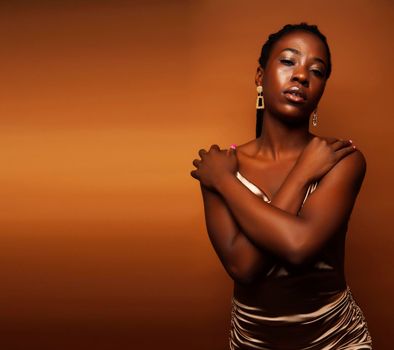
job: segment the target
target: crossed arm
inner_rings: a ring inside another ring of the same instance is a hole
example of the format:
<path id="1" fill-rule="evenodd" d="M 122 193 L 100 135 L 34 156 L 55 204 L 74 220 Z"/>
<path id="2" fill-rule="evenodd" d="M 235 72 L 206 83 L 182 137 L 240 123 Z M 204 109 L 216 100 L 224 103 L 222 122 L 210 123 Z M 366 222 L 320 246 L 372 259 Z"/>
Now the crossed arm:
<path id="1" fill-rule="evenodd" d="M 250 282 L 254 276 L 269 266 L 271 256 L 276 255 L 292 264 L 301 264 L 316 253 L 333 234 L 346 225 L 350 215 L 365 173 L 365 161 L 361 153 L 356 151 L 338 162 L 321 180 L 317 189 L 300 210 L 301 205 L 306 192 L 308 183 L 299 174 L 296 167 L 292 170 L 270 204 L 267 203 L 252 193 L 232 175 L 225 176 L 217 186 L 217 194 L 201 185 L 203 197 L 207 230 L 214 248 L 226 270 L 233 279 L 243 282 Z"/>
<path id="2" fill-rule="evenodd" d="M 235 218 L 229 206 L 219 192 L 212 191 L 200 184 L 203 198 L 206 224 L 207 229 L 210 240 L 219 258 L 229 275 L 235 280 L 243 282 L 250 282 L 256 274 L 270 268 L 271 254 L 264 246 L 256 246 L 245 234 Z M 278 191 L 272 199 L 270 205 L 275 207 L 292 215 L 296 215 L 300 208 L 306 193 L 308 183 L 299 176 L 296 168 L 293 168 Z M 256 200 L 262 203 L 266 202 L 253 194 Z"/>

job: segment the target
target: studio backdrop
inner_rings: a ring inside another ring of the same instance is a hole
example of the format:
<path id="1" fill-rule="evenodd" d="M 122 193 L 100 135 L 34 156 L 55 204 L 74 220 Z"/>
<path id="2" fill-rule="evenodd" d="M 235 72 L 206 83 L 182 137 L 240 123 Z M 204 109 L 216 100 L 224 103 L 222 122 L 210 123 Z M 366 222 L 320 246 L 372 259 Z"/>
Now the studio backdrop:
<path id="1" fill-rule="evenodd" d="M 0 341 L 3 349 L 96 349 L 226 350 L 228 345 L 232 284 L 215 254 L 206 233 L 199 183 L 189 175 L 198 151 L 215 143 L 225 148 L 251 140 L 255 132 L 255 93 L 254 76 L 261 47 L 268 35 L 288 23 L 306 22 L 317 25 L 327 37 L 332 53 L 333 71 L 319 106 L 319 124 L 315 131 L 318 135 L 351 138 L 367 159 L 367 174 L 351 218 L 347 239 L 346 270 L 348 283 L 365 314 L 377 350 L 391 349 L 393 277 L 393 177 L 394 120 L 392 110 L 394 3 L 388 0 L 310 1 L 235 1 L 231 0 L 97 1 L 16 1 L 0 3 L 1 120 L 0 135 L 1 184 L 0 207 Z"/>

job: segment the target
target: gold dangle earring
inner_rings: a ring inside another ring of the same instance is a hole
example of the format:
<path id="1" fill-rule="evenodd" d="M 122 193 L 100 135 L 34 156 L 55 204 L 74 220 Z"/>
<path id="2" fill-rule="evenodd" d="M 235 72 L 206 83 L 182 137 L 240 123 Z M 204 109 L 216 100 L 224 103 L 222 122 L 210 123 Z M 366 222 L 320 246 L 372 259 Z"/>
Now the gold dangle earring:
<path id="1" fill-rule="evenodd" d="M 316 127 L 317 125 L 318 120 L 317 109 L 315 109 L 313 113 L 312 122 L 313 126 Z"/>
<path id="2" fill-rule="evenodd" d="M 263 87 L 260 85 L 258 85 L 257 88 L 257 92 L 258 94 L 256 102 L 256 109 L 264 109 L 264 98 L 262 94 L 263 90 Z"/>

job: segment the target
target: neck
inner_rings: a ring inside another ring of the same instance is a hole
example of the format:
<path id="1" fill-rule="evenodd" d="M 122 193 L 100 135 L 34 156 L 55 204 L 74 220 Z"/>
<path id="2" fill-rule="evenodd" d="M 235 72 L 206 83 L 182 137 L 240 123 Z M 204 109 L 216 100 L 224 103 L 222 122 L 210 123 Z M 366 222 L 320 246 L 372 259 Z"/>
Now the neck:
<path id="1" fill-rule="evenodd" d="M 262 135 L 257 139 L 258 149 L 257 154 L 277 160 L 288 158 L 298 157 L 298 156 L 314 135 L 309 132 L 309 127 L 308 123 L 304 123 L 296 125 L 290 125 L 273 116 L 267 111 L 264 112 Z"/>

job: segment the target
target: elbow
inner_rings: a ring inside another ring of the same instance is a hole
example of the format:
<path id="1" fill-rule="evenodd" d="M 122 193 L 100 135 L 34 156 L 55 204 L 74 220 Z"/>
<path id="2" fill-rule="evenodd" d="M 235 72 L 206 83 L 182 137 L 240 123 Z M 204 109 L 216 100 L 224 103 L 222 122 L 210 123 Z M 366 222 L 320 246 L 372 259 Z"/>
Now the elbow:
<path id="1" fill-rule="evenodd" d="M 256 273 L 252 267 L 243 266 L 239 265 L 230 265 L 227 269 L 227 271 L 230 276 L 234 281 L 234 282 L 242 284 L 248 284 L 252 283 L 255 279 L 256 277 Z"/>
<path id="2" fill-rule="evenodd" d="M 310 243 L 306 238 L 310 235 L 305 234 L 301 236 L 303 237 L 298 237 L 298 239 L 294 239 L 293 241 L 289 243 L 285 258 L 291 265 L 301 265 L 305 264 L 310 260 L 314 253 Z"/>
<path id="3" fill-rule="evenodd" d="M 288 255 L 286 260 L 292 265 L 302 265 L 306 263 L 309 259 L 309 255 L 307 254 L 302 250 L 295 250 L 291 252 Z"/>

